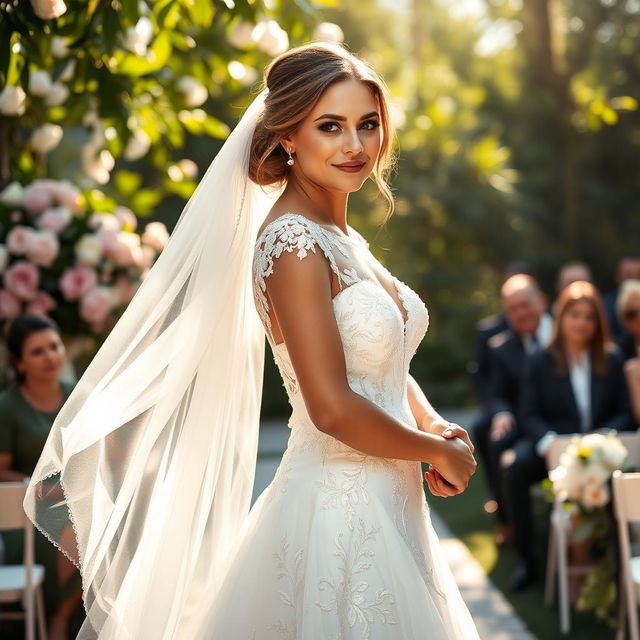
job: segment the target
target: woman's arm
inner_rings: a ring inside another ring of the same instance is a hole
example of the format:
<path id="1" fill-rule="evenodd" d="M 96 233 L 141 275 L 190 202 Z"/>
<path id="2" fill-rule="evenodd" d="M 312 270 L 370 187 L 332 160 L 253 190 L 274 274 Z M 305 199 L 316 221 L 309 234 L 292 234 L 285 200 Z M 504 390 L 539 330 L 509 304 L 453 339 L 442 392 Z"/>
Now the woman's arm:
<path id="1" fill-rule="evenodd" d="M 441 474 L 459 490 L 466 488 L 470 477 L 475 470 L 476 464 L 468 446 L 458 438 L 449 439 L 417 430 L 392 416 L 370 400 L 352 391 L 348 384 L 344 352 L 333 309 L 330 279 L 327 274 L 327 262 L 320 252 L 308 252 L 302 260 L 296 254 L 283 251 L 276 261 L 273 271 L 266 280 L 267 292 L 285 342 L 308 413 L 317 428 L 365 454 L 391 458 L 432 462 L 436 464 Z"/>
<path id="2" fill-rule="evenodd" d="M 408 373 L 407 386 L 407 399 L 418 428 L 427 433 L 444 436 L 445 438 L 458 437 L 464 440 L 473 452 L 474 447 L 466 430 L 457 424 L 449 422 L 436 411 L 431 404 L 423 391 L 413 376 Z"/>

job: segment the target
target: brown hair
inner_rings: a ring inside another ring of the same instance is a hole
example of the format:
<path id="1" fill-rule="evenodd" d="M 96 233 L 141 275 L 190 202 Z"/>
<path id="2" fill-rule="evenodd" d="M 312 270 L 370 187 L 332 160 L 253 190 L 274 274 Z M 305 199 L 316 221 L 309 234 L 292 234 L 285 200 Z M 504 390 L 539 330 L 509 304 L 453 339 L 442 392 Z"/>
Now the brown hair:
<path id="1" fill-rule="evenodd" d="M 285 183 L 291 170 L 287 162 L 288 157 L 279 140 L 293 133 L 300 124 L 311 112 L 325 90 L 333 83 L 350 78 L 356 79 L 368 85 L 378 101 L 382 130 L 382 140 L 380 152 L 372 174 L 378 188 L 389 204 L 388 215 L 392 213 L 394 205 L 392 193 L 387 183 L 387 178 L 393 166 L 394 158 L 392 144 L 394 133 L 389 111 L 389 100 L 388 91 L 383 81 L 369 65 L 349 52 L 340 44 L 324 43 L 311 43 L 289 50 L 272 61 L 265 71 L 263 82 L 268 91 L 263 112 L 259 118 L 254 132 L 249 163 L 249 178 L 258 185 L 276 185 Z"/>
<path id="2" fill-rule="evenodd" d="M 562 375 L 568 375 L 569 369 L 566 347 L 561 331 L 561 325 L 564 315 L 578 302 L 585 301 L 591 304 L 596 316 L 596 333 L 589 346 L 593 371 L 600 375 L 606 374 L 608 367 L 608 353 L 612 347 L 607 319 L 601 297 L 597 289 L 592 283 L 585 281 L 575 281 L 566 287 L 559 296 L 555 306 L 553 330 L 548 350 L 555 359 L 557 366 L 557 374 Z"/>

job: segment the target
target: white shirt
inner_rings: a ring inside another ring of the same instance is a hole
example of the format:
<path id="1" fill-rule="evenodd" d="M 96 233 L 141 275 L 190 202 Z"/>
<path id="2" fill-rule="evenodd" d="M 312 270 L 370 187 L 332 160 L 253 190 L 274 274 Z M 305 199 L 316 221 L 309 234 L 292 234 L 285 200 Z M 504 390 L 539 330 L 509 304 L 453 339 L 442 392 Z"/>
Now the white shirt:
<path id="1" fill-rule="evenodd" d="M 584 351 L 581 358 L 577 361 L 568 356 L 568 360 L 570 379 L 580 419 L 582 432 L 591 431 L 591 361 L 589 351 Z M 549 430 L 536 444 L 536 451 L 542 458 L 547 450 L 556 432 Z"/>
<path id="2" fill-rule="evenodd" d="M 590 354 L 585 350 L 579 360 L 575 360 L 569 356 L 568 360 L 570 377 L 574 395 L 580 418 L 582 432 L 586 432 L 591 430 L 591 366 Z"/>
<path id="3" fill-rule="evenodd" d="M 553 326 L 553 320 L 549 314 L 545 313 L 541 317 L 535 333 L 538 348 L 545 348 L 548 344 L 550 340 Z M 533 351 L 532 347 L 533 335 L 522 335 L 525 351 L 528 355 Z"/>

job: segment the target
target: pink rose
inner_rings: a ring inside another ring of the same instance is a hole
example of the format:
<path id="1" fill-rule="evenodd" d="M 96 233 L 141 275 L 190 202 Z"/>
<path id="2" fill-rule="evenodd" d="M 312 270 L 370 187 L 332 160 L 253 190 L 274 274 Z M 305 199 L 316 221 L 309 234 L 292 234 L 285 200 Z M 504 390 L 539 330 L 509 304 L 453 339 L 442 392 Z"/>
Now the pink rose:
<path id="1" fill-rule="evenodd" d="M 6 290 L 2 289 L 0 292 L 0 318 L 5 319 L 11 319 L 18 315 L 21 311 L 21 302 L 13 294 Z"/>
<path id="2" fill-rule="evenodd" d="M 123 232 L 117 233 L 115 245 L 106 251 L 107 256 L 117 265 L 124 267 L 134 265 L 139 266 L 143 260 L 143 256 L 140 245 L 140 238 L 136 233 Z"/>
<path id="3" fill-rule="evenodd" d="M 48 179 L 38 179 L 24 189 L 23 205 L 29 213 L 35 216 L 41 213 L 46 209 L 52 206 L 54 202 L 55 194 L 54 189 L 55 181 Z"/>
<path id="4" fill-rule="evenodd" d="M 97 232 L 97 236 L 102 240 L 103 246 L 103 251 L 105 256 L 110 257 L 112 253 L 117 252 L 118 242 L 118 232 L 112 229 L 108 229 L 100 228 Z"/>
<path id="5" fill-rule="evenodd" d="M 142 237 L 143 242 L 151 246 L 159 252 L 165 247 L 169 239 L 169 235 L 166 227 L 164 223 L 155 221 L 147 223 Z"/>
<path id="6" fill-rule="evenodd" d="M 113 288 L 114 294 L 120 305 L 128 305 L 139 287 L 139 283 L 135 281 L 131 281 L 127 276 L 119 276 L 116 280 Z"/>
<path id="7" fill-rule="evenodd" d="M 40 275 L 37 267 L 33 263 L 22 260 L 16 262 L 7 269 L 4 274 L 4 284 L 7 290 L 20 299 L 29 301 L 35 297 L 40 281 Z"/>
<path id="8" fill-rule="evenodd" d="M 33 313 L 45 314 L 49 311 L 54 309 L 57 305 L 56 301 L 47 293 L 43 291 L 38 291 L 33 299 L 27 303 L 26 312 Z"/>
<path id="9" fill-rule="evenodd" d="M 59 204 L 69 209 L 74 213 L 80 213 L 83 209 L 83 204 L 81 191 L 73 185 L 67 181 L 61 181 L 56 183 L 51 187 Z"/>
<path id="10" fill-rule="evenodd" d="M 70 222 L 72 216 L 70 209 L 64 206 L 47 209 L 36 221 L 37 226 L 41 229 L 46 229 L 58 234 L 62 232 Z"/>
<path id="11" fill-rule="evenodd" d="M 31 245 L 27 252 L 27 256 L 31 261 L 40 266 L 50 267 L 55 260 L 59 253 L 59 242 L 57 237 L 53 232 L 46 230 L 34 232 L 33 240 Z"/>
<path id="12" fill-rule="evenodd" d="M 59 286 L 66 301 L 78 300 L 96 286 L 97 282 L 96 270 L 86 265 L 78 265 L 65 271 L 59 281 Z"/>
<path id="13" fill-rule="evenodd" d="M 21 225 L 16 225 L 7 235 L 6 244 L 9 252 L 18 255 L 24 255 L 31 248 L 34 238 L 35 232 L 33 228 Z"/>
<path id="14" fill-rule="evenodd" d="M 112 295 L 109 287 L 98 286 L 85 293 L 80 300 L 79 311 L 80 317 L 87 322 L 91 324 L 103 322 L 112 310 Z"/>

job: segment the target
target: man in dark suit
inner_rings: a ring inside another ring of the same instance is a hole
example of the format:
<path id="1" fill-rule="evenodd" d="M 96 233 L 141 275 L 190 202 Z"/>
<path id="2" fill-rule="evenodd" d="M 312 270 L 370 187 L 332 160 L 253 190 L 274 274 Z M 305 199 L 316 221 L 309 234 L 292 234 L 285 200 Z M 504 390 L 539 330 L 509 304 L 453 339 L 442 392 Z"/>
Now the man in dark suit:
<path id="1" fill-rule="evenodd" d="M 505 510 L 500 479 L 499 459 L 502 451 L 511 446 L 519 434 L 517 427 L 517 415 L 520 384 L 526 352 L 548 341 L 552 323 L 551 318 L 545 313 L 546 299 L 535 280 L 530 275 L 518 274 L 508 279 L 500 290 L 505 315 L 511 328 L 492 337 L 489 341 L 491 371 L 486 414 L 475 424 L 474 437 L 479 452 L 484 461 L 488 484 L 495 501 L 492 510 L 497 511 L 496 541 L 501 544 L 510 538 L 510 528 Z"/>
<path id="2" fill-rule="evenodd" d="M 525 365 L 520 402 L 520 421 L 524 437 L 520 438 L 511 449 L 505 452 L 502 459 L 504 487 L 510 514 L 514 525 L 514 541 L 519 560 L 513 579 L 512 588 L 519 590 L 529 586 L 534 579 L 535 569 L 532 546 L 533 538 L 533 524 L 529 491 L 532 484 L 545 478 L 548 473 L 544 457 L 549 437 L 553 434 L 580 433 L 582 424 L 590 425 L 588 430 L 611 429 L 622 430 L 633 428 L 629 397 L 623 371 L 621 355 L 616 351 L 607 352 L 607 373 L 603 375 L 591 370 L 588 392 L 590 409 L 586 423 L 578 407 L 570 374 L 559 374 L 557 362 L 549 350 L 545 349 L 532 354 Z"/>
<path id="3" fill-rule="evenodd" d="M 509 325 L 504 312 L 487 317 L 479 321 L 476 328 L 476 343 L 474 359 L 468 363 L 467 368 L 482 404 L 486 408 L 489 401 L 489 393 L 491 370 L 491 360 L 489 344 L 491 337 L 508 329 Z M 524 262 L 513 262 L 506 267 L 502 275 L 502 284 L 512 276 L 518 274 L 530 274 L 530 270 Z"/>

